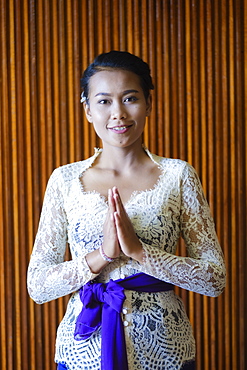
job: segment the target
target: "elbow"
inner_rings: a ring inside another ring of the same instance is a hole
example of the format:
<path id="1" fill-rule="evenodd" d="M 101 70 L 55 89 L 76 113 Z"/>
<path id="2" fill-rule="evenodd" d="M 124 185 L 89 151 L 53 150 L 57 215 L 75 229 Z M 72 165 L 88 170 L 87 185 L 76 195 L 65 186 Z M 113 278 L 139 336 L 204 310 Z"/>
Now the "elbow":
<path id="1" fill-rule="evenodd" d="M 214 297 L 219 297 L 224 291 L 226 284 L 226 272 L 224 268 L 220 273 L 218 272 L 217 276 L 212 277 L 213 284 L 212 282 L 211 287 L 211 288 L 209 296 Z"/>
<path id="2" fill-rule="evenodd" d="M 27 278 L 27 290 L 30 297 L 35 303 L 40 304 L 47 302 L 46 295 L 44 289 L 44 284 L 43 280 L 42 283 L 34 273 L 30 273 L 30 271 L 28 271 Z"/>
<path id="3" fill-rule="evenodd" d="M 27 290 L 30 297 L 36 304 L 42 304 L 46 302 L 46 300 L 44 298 L 44 294 L 43 296 L 42 291 L 38 286 L 34 287 L 30 284 L 27 285 Z"/>
<path id="4" fill-rule="evenodd" d="M 37 266 L 33 266 L 30 264 L 27 271 L 27 290 L 30 297 L 35 303 L 40 305 L 49 301 L 48 297 L 47 297 L 45 285 L 45 280 L 44 275 L 41 268 L 37 268 Z"/>
<path id="5" fill-rule="evenodd" d="M 210 294 L 207 294 L 211 297 L 216 298 L 218 297 L 223 293 L 224 289 L 224 288 L 220 289 L 215 289 L 210 292 Z"/>

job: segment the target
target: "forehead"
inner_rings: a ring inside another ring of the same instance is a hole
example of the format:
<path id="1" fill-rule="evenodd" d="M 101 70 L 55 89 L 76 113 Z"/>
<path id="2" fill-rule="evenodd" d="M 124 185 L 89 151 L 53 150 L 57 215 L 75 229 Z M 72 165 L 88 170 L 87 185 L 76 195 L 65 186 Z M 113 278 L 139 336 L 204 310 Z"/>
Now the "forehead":
<path id="1" fill-rule="evenodd" d="M 138 91 L 142 91 L 142 89 L 139 76 L 134 73 L 130 71 L 115 69 L 114 68 L 100 71 L 95 74 L 90 78 L 89 87 L 89 93 L 98 93 L 99 91 L 104 92 L 119 92 L 133 89 Z"/>

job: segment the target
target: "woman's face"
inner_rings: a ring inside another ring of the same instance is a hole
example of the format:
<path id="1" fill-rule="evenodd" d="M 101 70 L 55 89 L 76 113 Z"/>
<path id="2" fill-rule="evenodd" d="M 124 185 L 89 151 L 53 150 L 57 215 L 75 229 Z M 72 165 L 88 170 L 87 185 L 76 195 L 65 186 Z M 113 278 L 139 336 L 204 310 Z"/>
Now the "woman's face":
<path id="1" fill-rule="evenodd" d="M 146 118 L 151 113 L 151 97 L 146 100 L 140 83 L 139 76 L 129 71 L 115 69 L 98 72 L 90 78 L 89 89 L 88 104 L 84 103 L 85 112 L 89 122 L 93 123 L 97 135 L 101 138 L 104 147 L 107 145 L 121 147 L 125 147 L 141 144 L 141 136 L 143 132 Z"/>

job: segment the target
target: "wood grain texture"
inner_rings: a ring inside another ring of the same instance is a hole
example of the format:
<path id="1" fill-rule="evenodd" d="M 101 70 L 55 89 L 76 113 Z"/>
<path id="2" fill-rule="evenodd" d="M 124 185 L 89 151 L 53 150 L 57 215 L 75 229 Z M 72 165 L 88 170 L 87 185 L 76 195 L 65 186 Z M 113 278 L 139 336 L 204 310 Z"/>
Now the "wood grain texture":
<path id="1" fill-rule="evenodd" d="M 247 330 L 247 267 L 246 236 L 247 132 L 247 5 L 245 0 L 67 0 L 0 0 L 0 289 L 0 369 L 5 370 L 45 370 L 56 369 L 53 361 L 56 329 L 64 314 L 68 297 L 39 306 L 29 299 L 26 288 L 26 271 L 37 227 L 47 181 L 53 169 L 61 165 L 86 158 L 93 154 L 93 148 L 100 145 L 92 126 L 86 122 L 80 100 L 80 78 L 83 71 L 97 54 L 114 49 L 133 52 L 149 63 L 155 86 L 153 93 L 153 110 L 144 131 L 144 141 L 151 151 L 163 156 L 183 159 L 192 164 L 198 172 L 215 220 L 218 236 L 225 255 L 228 276 L 226 290 L 217 300 L 175 288 L 177 293 L 182 297 L 194 329 L 197 345 L 197 370 L 245 370 L 247 366 L 246 334 Z M 178 254 L 185 255 L 186 249 L 182 240 L 178 247 Z"/>

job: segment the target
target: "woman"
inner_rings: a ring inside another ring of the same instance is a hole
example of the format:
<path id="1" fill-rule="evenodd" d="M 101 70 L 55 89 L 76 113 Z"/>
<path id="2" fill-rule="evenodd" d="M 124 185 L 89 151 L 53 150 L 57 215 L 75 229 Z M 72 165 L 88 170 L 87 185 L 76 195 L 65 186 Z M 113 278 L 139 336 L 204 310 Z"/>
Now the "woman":
<path id="1" fill-rule="evenodd" d="M 163 369 L 195 369 L 195 345 L 191 326 L 186 315 L 181 299 L 174 294 L 173 285 L 199 293 L 216 297 L 223 291 L 225 284 L 225 268 L 222 254 L 215 231 L 214 224 L 197 175 L 194 169 L 184 161 L 159 157 L 149 152 L 141 143 L 146 117 L 151 113 L 152 101 L 150 91 L 153 87 L 148 65 L 139 58 L 126 52 L 112 51 L 97 57 L 84 73 L 82 80 L 82 100 L 87 118 L 102 141 L 102 149 L 96 149 L 93 156 L 83 161 L 62 166 L 54 171 L 48 183 L 38 231 L 28 271 L 28 288 L 30 296 L 39 304 L 72 293 L 66 312 L 57 333 L 55 361 L 59 364 L 57 369 L 105 369 L 110 370 Z M 175 256 L 176 246 L 180 235 L 184 238 L 187 248 L 188 257 Z M 68 241 L 73 259 L 64 263 L 64 255 Z"/>

